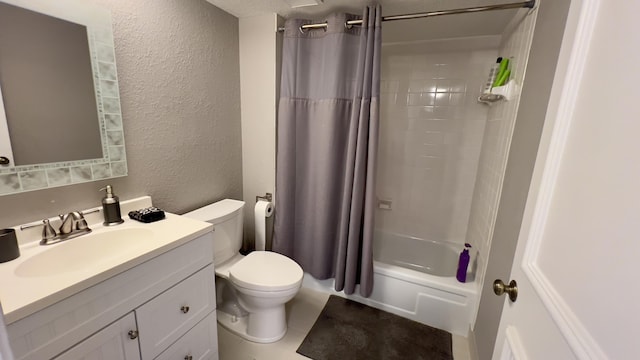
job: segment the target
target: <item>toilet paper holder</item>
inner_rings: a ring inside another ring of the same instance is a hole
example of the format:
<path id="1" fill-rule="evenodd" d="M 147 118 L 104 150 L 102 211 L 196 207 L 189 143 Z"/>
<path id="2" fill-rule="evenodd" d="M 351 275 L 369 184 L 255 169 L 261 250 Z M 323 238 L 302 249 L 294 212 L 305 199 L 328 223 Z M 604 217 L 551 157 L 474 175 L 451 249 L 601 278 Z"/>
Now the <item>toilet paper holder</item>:
<path id="1" fill-rule="evenodd" d="M 260 201 L 261 200 L 271 202 L 272 200 L 272 193 L 267 193 L 263 196 L 256 196 L 256 202 Z"/>

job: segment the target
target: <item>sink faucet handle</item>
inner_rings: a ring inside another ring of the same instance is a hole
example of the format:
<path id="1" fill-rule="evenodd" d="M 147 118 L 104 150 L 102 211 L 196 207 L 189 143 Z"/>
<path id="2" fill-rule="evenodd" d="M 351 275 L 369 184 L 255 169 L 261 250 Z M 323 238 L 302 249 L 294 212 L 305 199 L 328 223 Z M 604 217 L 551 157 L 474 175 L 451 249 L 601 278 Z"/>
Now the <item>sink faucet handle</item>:
<path id="1" fill-rule="evenodd" d="M 76 228 L 76 224 L 82 217 L 79 212 L 71 212 L 65 215 L 59 215 L 62 222 L 59 228 L 59 232 L 62 236 L 70 233 Z"/>
<path id="2" fill-rule="evenodd" d="M 55 238 L 57 234 L 53 227 L 51 225 L 49 220 L 44 218 L 43 223 L 42 239 L 47 240 L 49 240 Z"/>
<path id="3" fill-rule="evenodd" d="M 53 239 L 57 236 L 57 234 L 53 227 L 51 225 L 49 220 L 47 219 L 43 219 L 41 225 L 40 223 L 25 225 L 23 225 L 19 228 L 22 230 L 35 227 L 38 226 L 43 226 L 41 244 L 45 244 L 49 241 Z"/>
<path id="4" fill-rule="evenodd" d="M 89 228 L 86 220 L 83 215 L 85 215 L 81 212 L 79 213 L 79 217 L 78 219 L 74 219 L 76 220 L 75 227 L 76 230 L 86 230 Z"/>
<path id="5" fill-rule="evenodd" d="M 88 214 L 90 214 L 95 213 L 100 211 L 100 207 L 96 209 L 85 211 L 81 211 L 76 213 L 74 212 L 75 227 L 76 230 L 90 230 L 88 226 L 87 222 L 84 216 Z"/>

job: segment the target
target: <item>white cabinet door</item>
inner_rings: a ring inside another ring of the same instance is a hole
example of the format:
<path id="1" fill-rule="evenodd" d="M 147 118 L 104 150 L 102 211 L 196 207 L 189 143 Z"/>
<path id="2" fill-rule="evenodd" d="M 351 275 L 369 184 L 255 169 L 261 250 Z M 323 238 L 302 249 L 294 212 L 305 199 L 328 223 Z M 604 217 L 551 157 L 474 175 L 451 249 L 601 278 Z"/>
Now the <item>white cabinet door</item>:
<path id="1" fill-rule="evenodd" d="M 54 359 L 59 360 L 102 360 L 106 359 L 113 360 L 140 360 L 140 354 L 137 336 L 137 332 L 129 335 L 130 330 L 136 332 L 136 325 L 134 313 L 129 314 L 98 332 Z"/>
<path id="2" fill-rule="evenodd" d="M 640 52 L 635 44 L 640 43 L 640 1 L 624 1 L 572 0 L 568 21 L 571 29 L 563 40 L 561 55 L 567 70 L 556 74 L 551 98 L 558 102 L 556 109 L 550 104 L 510 280 L 518 281 L 519 294 L 516 302 L 510 302 L 504 307 L 493 359 L 638 359 L 640 287 L 635 280 L 640 249 L 640 123 L 638 102 L 640 98 Z"/>

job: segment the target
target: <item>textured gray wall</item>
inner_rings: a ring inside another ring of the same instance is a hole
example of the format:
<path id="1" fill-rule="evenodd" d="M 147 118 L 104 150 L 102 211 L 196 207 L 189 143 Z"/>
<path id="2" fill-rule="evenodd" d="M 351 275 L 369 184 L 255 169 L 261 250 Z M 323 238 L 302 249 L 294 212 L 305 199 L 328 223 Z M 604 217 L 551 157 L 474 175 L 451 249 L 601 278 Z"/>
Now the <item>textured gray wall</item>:
<path id="1" fill-rule="evenodd" d="M 0 196 L 0 227 L 6 227 L 51 216 L 72 210 L 99 206 L 102 195 L 97 189 L 111 183 L 117 195 L 124 199 L 145 195 L 151 195 L 155 205 L 171 212 L 181 213 L 226 197 L 242 198 L 241 144 L 238 40 L 238 19 L 201 0 L 184 1 L 178 0 L 90 0 L 97 4 L 110 9 L 112 13 L 116 54 L 129 172 L 128 177 L 4 196 Z"/>

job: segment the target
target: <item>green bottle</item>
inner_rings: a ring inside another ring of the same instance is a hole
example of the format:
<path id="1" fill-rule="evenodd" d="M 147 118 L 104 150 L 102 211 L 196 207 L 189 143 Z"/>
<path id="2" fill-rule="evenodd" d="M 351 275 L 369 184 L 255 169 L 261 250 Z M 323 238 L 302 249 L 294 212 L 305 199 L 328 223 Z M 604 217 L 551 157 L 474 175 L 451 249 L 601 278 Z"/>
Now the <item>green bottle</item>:
<path id="1" fill-rule="evenodd" d="M 500 66 L 495 80 L 493 84 L 493 87 L 502 86 L 507 81 L 509 74 L 506 73 L 511 71 L 508 70 L 509 63 L 509 59 L 507 58 L 502 58 L 504 59 L 500 62 Z"/>

